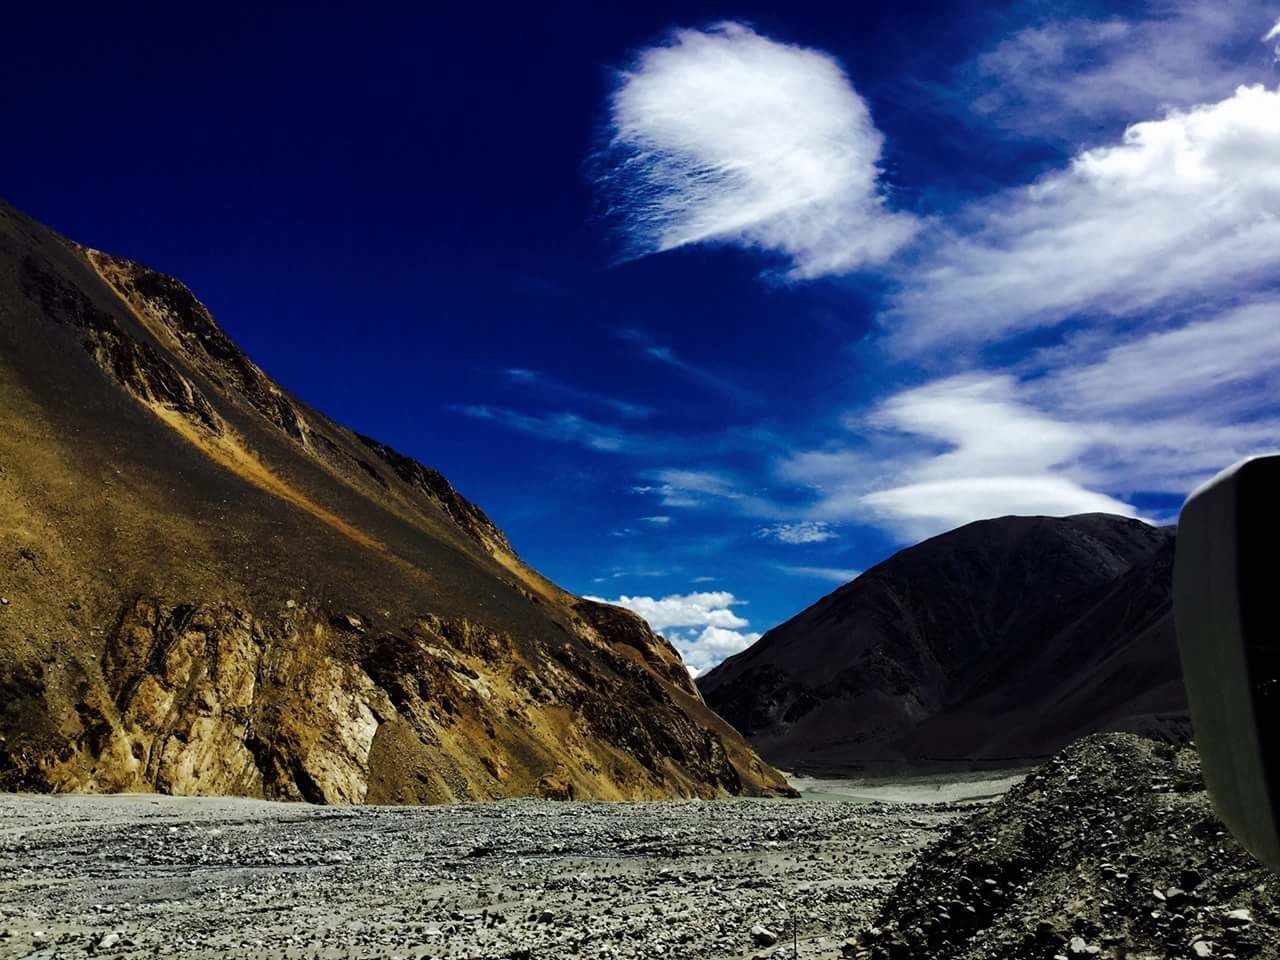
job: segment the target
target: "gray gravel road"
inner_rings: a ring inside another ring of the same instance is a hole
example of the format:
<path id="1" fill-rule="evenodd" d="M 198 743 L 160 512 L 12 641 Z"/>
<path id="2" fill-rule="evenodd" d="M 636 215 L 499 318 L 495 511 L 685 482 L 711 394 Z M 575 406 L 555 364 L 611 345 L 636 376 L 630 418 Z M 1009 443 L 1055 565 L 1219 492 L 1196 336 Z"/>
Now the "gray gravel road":
<path id="1" fill-rule="evenodd" d="M 801 958 L 839 958 L 846 936 L 869 916 L 918 849 L 974 806 L 784 800 L 607 804 L 512 801 L 497 804 L 407 808 L 327 808 L 232 799 L 0 795 L 0 957 L 136 956 L 338 958 L 444 957 L 465 958 L 657 957 L 701 959 L 792 956 L 791 916 L 795 915 Z"/>

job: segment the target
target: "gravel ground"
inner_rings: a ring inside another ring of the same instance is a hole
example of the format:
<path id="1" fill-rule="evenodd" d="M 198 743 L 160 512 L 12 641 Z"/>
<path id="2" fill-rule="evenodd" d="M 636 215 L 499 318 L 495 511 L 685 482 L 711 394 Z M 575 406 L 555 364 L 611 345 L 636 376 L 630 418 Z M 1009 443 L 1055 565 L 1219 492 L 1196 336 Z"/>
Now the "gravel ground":
<path id="1" fill-rule="evenodd" d="M 0 957 L 136 956 L 337 958 L 352 957 L 561 958 L 566 956 L 691 958 L 791 957 L 793 912 L 801 958 L 840 958 L 850 933 L 864 926 L 919 850 L 976 809 L 972 805 L 765 800 L 624 804 L 523 801 L 443 807 L 333 808 L 228 799 L 4 795 L 0 797 Z"/>

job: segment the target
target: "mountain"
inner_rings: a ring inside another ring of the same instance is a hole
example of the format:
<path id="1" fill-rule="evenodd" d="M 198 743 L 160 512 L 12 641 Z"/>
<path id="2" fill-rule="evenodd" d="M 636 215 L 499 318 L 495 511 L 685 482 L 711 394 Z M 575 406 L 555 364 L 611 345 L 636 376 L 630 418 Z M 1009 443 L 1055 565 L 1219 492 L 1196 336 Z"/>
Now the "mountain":
<path id="1" fill-rule="evenodd" d="M 706 701 L 745 734 L 767 759 L 786 768 L 831 772 L 869 766 L 1021 761 L 1046 756 L 1085 733 L 1118 729 L 1180 735 L 1188 729 L 1171 613 L 1174 531 L 1115 516 L 1094 514 L 1063 518 L 1008 517 L 972 523 L 899 552 L 778 627 L 698 680 Z"/>
<path id="2" fill-rule="evenodd" d="M 491 520 L 437 472 L 369 437 L 357 435 L 291 396 L 240 351 L 183 283 L 136 263 L 78 246 L 0 203 L 0 789 L 232 794 L 329 802 L 425 802 L 527 795 L 627 798 L 787 793 L 786 782 L 704 703 L 675 650 L 631 614 L 578 599 L 527 567 Z"/>

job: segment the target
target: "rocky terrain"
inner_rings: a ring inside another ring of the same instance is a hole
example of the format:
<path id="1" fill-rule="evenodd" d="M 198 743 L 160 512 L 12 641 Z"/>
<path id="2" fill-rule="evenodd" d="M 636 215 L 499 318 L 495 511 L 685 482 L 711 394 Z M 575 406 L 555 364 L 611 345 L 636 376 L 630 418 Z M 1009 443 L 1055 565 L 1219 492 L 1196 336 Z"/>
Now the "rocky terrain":
<path id="1" fill-rule="evenodd" d="M 1195 751 L 1122 733 L 1078 741 L 993 802 L 732 800 L 601 804 L 526 800 L 434 807 L 322 807 L 248 800 L 138 796 L 0 796 L 0 956 L 101 956 L 459 958 L 664 957 L 729 960 L 802 958 L 880 960 L 1186 960 L 1280 957 L 1280 879 L 1250 859 L 1223 830 L 1204 792 Z M 904 795 L 937 795 L 940 784 L 905 781 L 895 788 Z"/>
<path id="2" fill-rule="evenodd" d="M 792 771 L 846 773 L 857 769 L 952 768 L 1037 762 L 1082 735 L 1101 730 L 1131 730 L 1182 741 L 1190 732 L 1171 615 L 1174 532 L 1121 517 L 1088 515 L 1067 518 L 1011 517 L 975 522 L 897 553 L 766 635 L 697 680 L 706 700 L 749 738 L 766 759 Z"/>
<path id="3" fill-rule="evenodd" d="M 1280 878 L 1254 861 L 1225 832 L 1204 791 L 1195 750 L 1119 734 L 1093 736 L 1075 744 L 1010 791 L 1006 797 L 955 828 L 924 852 L 896 885 L 876 920 L 857 937 L 850 954 L 882 960 L 929 957 L 933 960 L 1029 960 L 1033 958 L 1280 958 Z"/>
<path id="4" fill-rule="evenodd" d="M 289 395 L 235 345 L 191 291 L 171 276 L 67 241 L 0 202 L 0 790 L 233 794 L 330 803 L 409 803 L 525 796 L 628 799 L 787 793 L 786 782 L 704 703 L 675 650 L 634 616 L 572 597 L 523 563 L 497 526 L 438 472 L 374 439 L 354 433 Z"/>
<path id="5" fill-rule="evenodd" d="M 527 800 L 478 805 L 395 808 L 335 808 L 235 800 L 146 797 L 0 796 L 0 956 L 364 957 L 551 958 L 733 958 L 790 956 L 793 933 L 804 958 L 835 958 L 919 849 L 973 806 L 750 800 L 632 804 L 557 803 Z"/>

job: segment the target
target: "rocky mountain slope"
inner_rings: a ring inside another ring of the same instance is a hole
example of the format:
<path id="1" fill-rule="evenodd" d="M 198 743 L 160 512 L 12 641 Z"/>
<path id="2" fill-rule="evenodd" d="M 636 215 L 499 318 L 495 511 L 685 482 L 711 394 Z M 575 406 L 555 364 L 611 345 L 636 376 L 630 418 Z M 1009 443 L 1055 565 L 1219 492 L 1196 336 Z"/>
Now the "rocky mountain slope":
<path id="1" fill-rule="evenodd" d="M 698 680 L 706 700 L 749 738 L 767 759 L 784 767 L 828 772 L 868 766 L 1022 762 L 1047 756 L 1078 736 L 1104 729 L 1129 729 L 1178 736 L 1188 729 L 1171 616 L 1172 531 L 1117 516 L 1088 515 L 1064 518 L 1008 517 L 974 523 L 903 550 L 828 596 Z"/>
<path id="2" fill-rule="evenodd" d="M 1226 834 L 1205 793 L 1195 750 L 1119 734 L 1094 736 L 1077 742 L 987 810 L 957 826 L 921 854 L 897 884 L 875 920 L 848 945 L 845 955 L 883 960 L 924 957 L 940 960 L 1026 960 L 1053 957 L 1280 958 L 1280 890 L 1275 875 L 1256 862 Z"/>
<path id="3" fill-rule="evenodd" d="M 703 701 L 675 651 L 634 616 L 572 597 L 523 564 L 498 528 L 439 473 L 373 439 L 354 434 L 289 395 L 239 350 L 185 285 L 141 265 L 75 245 L 0 203 L 0 789 L 230 794 L 330 802 L 421 802 L 523 795 L 631 798 L 780 792 L 787 786 Z"/>

